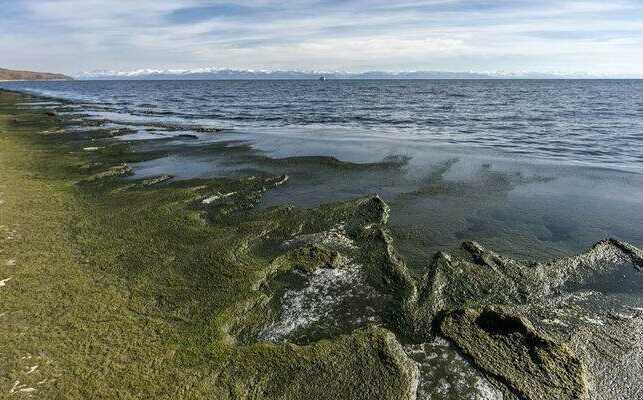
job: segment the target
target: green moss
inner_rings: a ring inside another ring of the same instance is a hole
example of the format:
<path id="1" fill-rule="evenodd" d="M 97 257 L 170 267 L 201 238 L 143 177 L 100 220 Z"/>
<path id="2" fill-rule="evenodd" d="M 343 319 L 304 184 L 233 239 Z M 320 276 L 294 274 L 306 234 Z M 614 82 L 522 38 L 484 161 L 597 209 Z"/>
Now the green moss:
<path id="1" fill-rule="evenodd" d="M 132 175 L 132 171 L 130 167 L 126 164 L 123 164 L 110 167 L 104 171 L 95 174 L 89 177 L 86 181 L 94 181 L 106 178 L 112 178 Z"/>
<path id="2" fill-rule="evenodd" d="M 364 398 L 400 399 L 411 398 L 417 373 L 391 333 L 378 328 L 303 347 L 260 343 L 239 344 L 234 335 L 239 329 L 261 321 L 259 317 L 243 318 L 260 309 L 266 298 L 256 287 L 274 270 L 271 260 L 284 255 L 279 244 L 297 234 L 320 232 L 352 217 L 360 201 L 305 210 L 284 207 L 258 211 L 252 208 L 261 193 L 285 181 L 280 177 L 154 183 L 120 178 L 129 171 L 122 164 L 160 156 L 156 153 L 132 153 L 127 145 L 114 145 L 90 152 L 81 149 L 97 145 L 92 139 L 73 134 L 39 134 L 65 128 L 59 119 L 15 108 L 16 96 L 0 92 L 0 280 L 10 278 L 0 290 L 0 341 L 4 346 L 0 359 L 0 393 L 32 388 L 40 398 L 83 399 L 87 398 L 224 399 L 251 398 L 255 399 Z M 316 246 L 313 253 L 295 252 L 281 259 L 307 269 L 337 263 L 338 254 Z M 215 193 L 239 192 L 241 198 L 204 205 L 202 200 Z"/>
<path id="3" fill-rule="evenodd" d="M 310 346 L 302 347 L 294 345 L 277 346 L 270 344 L 240 348 L 222 373 L 221 380 L 229 390 L 229 399 L 324 399 L 333 400 L 338 398 L 351 399 L 389 399 L 410 400 L 415 397 L 414 392 L 418 377 L 417 367 L 407 357 L 392 333 L 379 328 L 370 328 L 347 336 L 342 336 L 332 341 L 323 340 Z M 254 385 L 240 385 L 239 382 L 254 382 Z"/>
<path id="4" fill-rule="evenodd" d="M 369 284 L 381 292 L 386 300 L 386 327 L 410 342 L 424 342 L 437 333 L 446 336 L 474 361 L 478 368 L 504 386 L 509 396 L 527 398 L 587 398 L 584 367 L 568 347 L 533 328 L 520 307 L 538 303 L 567 282 L 581 282 L 592 273 L 613 271 L 614 265 L 592 261 L 622 255 L 640 269 L 643 252 L 630 245 L 612 240 L 604 241 L 584 255 L 543 264 L 529 264 L 502 257 L 473 242 L 464 243 L 465 258 L 438 253 L 419 282 L 411 276 L 387 228 L 389 208 L 377 195 L 305 210 L 287 206 L 264 209 L 255 207 L 264 192 L 288 183 L 286 176 L 261 176 L 176 181 L 167 176 L 138 181 L 126 164 L 161 157 L 164 151 L 134 152 L 128 143 L 99 142 L 112 134 L 104 131 L 87 134 L 65 132 L 63 119 L 16 108 L 17 95 L 0 92 L 0 277 L 0 339 L 0 393 L 33 388 L 41 398 L 338 399 L 411 399 L 418 374 L 390 330 L 375 327 L 305 346 L 256 342 L 257 332 L 272 321 L 270 281 L 279 272 L 339 267 L 347 261 L 361 265 Z M 193 151 L 200 152 L 223 151 L 225 144 L 217 143 Z M 284 163 L 310 162 L 306 159 L 285 159 Z M 332 159 L 324 165 L 340 169 Z"/>
<path id="5" fill-rule="evenodd" d="M 307 244 L 298 248 L 289 251 L 285 254 L 275 259 L 273 262 L 274 267 L 280 271 L 288 271 L 294 269 L 299 269 L 308 272 L 313 272 L 319 268 L 338 268 L 347 261 L 338 252 L 317 244 Z"/>

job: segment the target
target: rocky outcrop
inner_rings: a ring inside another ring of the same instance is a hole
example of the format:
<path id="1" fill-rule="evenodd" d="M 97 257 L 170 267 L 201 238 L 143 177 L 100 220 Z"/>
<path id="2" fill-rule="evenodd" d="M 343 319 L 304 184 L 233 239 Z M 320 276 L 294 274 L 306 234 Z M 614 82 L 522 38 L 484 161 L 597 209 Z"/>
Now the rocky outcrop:
<path id="1" fill-rule="evenodd" d="M 346 258 L 336 251 L 327 248 L 321 245 L 315 244 L 308 244 L 301 247 L 291 250 L 285 254 L 275 259 L 272 264 L 278 270 L 284 271 L 294 269 L 298 269 L 307 272 L 313 272 L 320 268 L 337 268 L 346 263 Z"/>
<path id="2" fill-rule="evenodd" d="M 120 165 L 112 166 L 106 170 L 93 175 L 85 180 L 81 181 L 81 183 L 85 183 L 98 181 L 103 179 L 120 177 L 132 175 L 133 172 L 130 166 L 126 164 L 122 164 Z"/>
<path id="3" fill-rule="evenodd" d="M 414 279 L 396 249 L 386 226 L 387 207 L 376 197 L 363 202 L 356 216 L 369 215 L 371 221 L 349 231 L 363 250 L 360 261 L 372 285 L 393 296 L 387 321 L 402 336 L 414 343 L 428 342 L 436 335 L 447 338 L 504 391 L 507 399 L 606 399 L 618 392 L 635 393 L 634 387 L 628 383 L 643 374 L 643 364 L 632 360 L 632 349 L 641 349 L 642 337 L 626 333 L 625 324 L 636 325 L 637 319 L 629 315 L 616 322 L 604 304 L 607 295 L 592 290 L 641 293 L 642 279 L 640 273 L 643 262 L 642 251 L 631 245 L 614 239 L 600 241 L 583 254 L 542 263 L 529 263 L 502 256 L 474 242 L 463 242 L 464 256 L 457 257 L 441 252 L 434 257 L 424 277 L 418 280 Z M 598 299 L 588 302 L 585 295 L 578 296 L 585 301 L 570 301 L 576 292 L 593 294 Z M 602 306 L 603 310 L 600 318 L 595 315 Z M 568 315 L 564 322 L 557 315 Z M 614 305 L 623 306 L 617 298 Z"/>
<path id="4" fill-rule="evenodd" d="M 463 242 L 463 249 L 470 255 L 470 259 L 456 257 L 441 252 L 436 255 L 427 272 L 416 306 L 416 322 L 421 326 L 427 325 L 419 319 L 433 319 L 441 311 L 457 309 L 466 306 L 480 306 L 498 304 L 531 304 L 555 293 L 570 284 L 582 284 L 593 277 L 612 273 L 622 268 L 631 271 L 639 269 L 643 261 L 639 250 L 628 244 L 612 239 L 597 242 L 589 251 L 578 256 L 565 258 L 546 263 L 525 263 L 504 257 L 484 248 L 476 242 Z"/>
<path id="5" fill-rule="evenodd" d="M 535 329 L 531 322 L 524 317 L 498 308 L 457 310 L 447 313 L 440 323 L 440 333 L 457 345 L 484 372 L 504 384 L 509 391 L 520 398 L 531 399 L 573 399 L 580 400 L 589 399 L 586 370 L 584 365 L 569 347 L 552 339 Z"/>
<path id="6" fill-rule="evenodd" d="M 381 328 L 367 328 L 329 341 L 323 340 L 308 346 L 261 344 L 241 349 L 226 367 L 218 379 L 222 386 L 230 386 L 230 399 L 281 399 L 352 400 L 365 399 L 415 400 L 418 381 L 418 367 L 405 353 L 393 333 Z M 263 363 L 263 358 L 270 355 L 273 362 L 269 364 Z"/>

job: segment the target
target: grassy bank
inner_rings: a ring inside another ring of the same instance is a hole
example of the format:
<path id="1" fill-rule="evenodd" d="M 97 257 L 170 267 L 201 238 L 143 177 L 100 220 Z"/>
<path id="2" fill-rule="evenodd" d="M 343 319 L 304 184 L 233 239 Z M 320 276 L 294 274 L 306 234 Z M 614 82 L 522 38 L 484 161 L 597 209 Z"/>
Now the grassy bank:
<path id="1" fill-rule="evenodd" d="M 410 395 L 415 373 L 392 334 L 377 327 L 308 346 L 280 345 L 265 343 L 238 344 L 235 333 L 258 323 L 253 307 L 266 299 L 256 288 L 275 271 L 271 260 L 281 254 L 270 244 L 291 236 L 295 232 L 314 232 L 354 212 L 354 204 L 319 210 L 272 209 L 260 212 L 251 210 L 254 199 L 280 181 L 278 176 L 251 179 L 170 182 L 123 180 L 129 170 L 121 164 L 146 156 L 130 153 L 126 145 L 114 145 L 92 152 L 82 149 L 92 145 L 92 135 L 76 136 L 65 134 L 57 117 L 16 108 L 20 96 L 2 92 L 0 98 L 0 279 L 4 284 L 0 289 L 0 394 L 46 398 L 150 398 L 285 399 L 308 398 L 404 398 Z M 205 209 L 201 201 L 214 193 L 240 192 L 239 198 Z"/>

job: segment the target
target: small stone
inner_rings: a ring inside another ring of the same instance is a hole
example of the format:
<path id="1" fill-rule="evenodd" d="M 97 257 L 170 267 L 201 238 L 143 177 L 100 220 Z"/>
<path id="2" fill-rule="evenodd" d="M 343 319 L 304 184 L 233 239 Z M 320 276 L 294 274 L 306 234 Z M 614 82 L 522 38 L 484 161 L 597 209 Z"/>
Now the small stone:
<path id="1" fill-rule="evenodd" d="M 173 177 L 168 175 L 164 175 L 162 176 L 156 177 L 143 180 L 142 184 L 145 186 L 150 186 L 158 184 L 169 180 L 173 178 Z"/>

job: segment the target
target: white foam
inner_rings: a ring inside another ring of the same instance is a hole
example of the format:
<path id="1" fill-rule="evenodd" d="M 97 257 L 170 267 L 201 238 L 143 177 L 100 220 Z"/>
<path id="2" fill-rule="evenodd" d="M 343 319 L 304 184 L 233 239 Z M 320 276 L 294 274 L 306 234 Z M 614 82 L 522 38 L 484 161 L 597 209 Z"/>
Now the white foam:
<path id="1" fill-rule="evenodd" d="M 462 357 L 450 343 L 439 337 L 431 342 L 419 344 L 413 344 L 404 346 L 405 351 L 416 363 L 420 372 L 420 381 L 417 394 L 417 400 L 425 400 L 441 398 L 453 398 L 475 400 L 503 400 L 503 395 L 466 360 Z"/>
<path id="2" fill-rule="evenodd" d="M 279 318 L 261 332 L 259 336 L 262 340 L 277 341 L 284 341 L 287 336 L 296 330 L 307 327 L 325 318 L 329 317 L 335 305 L 352 293 L 350 289 L 342 293 L 337 293 L 338 287 L 344 287 L 351 288 L 356 286 L 361 279 L 360 266 L 356 264 L 351 264 L 342 268 L 334 269 L 321 268 L 310 274 L 309 285 L 300 290 L 287 290 L 282 297 L 282 310 Z"/>
<path id="3" fill-rule="evenodd" d="M 503 400 L 504 396 L 501 392 L 490 384 L 487 380 L 481 378 L 476 381 L 475 387 L 477 394 L 471 400 Z"/>
<path id="4" fill-rule="evenodd" d="M 217 192 L 217 193 L 203 200 L 202 199 L 202 203 L 208 205 L 212 203 L 217 200 L 227 198 L 232 196 L 236 194 L 236 192 L 232 192 L 224 194 Z"/>
<path id="5" fill-rule="evenodd" d="M 587 316 L 583 316 L 581 319 L 585 322 L 588 323 L 601 326 L 605 325 L 605 323 L 601 320 L 597 318 L 591 318 Z"/>
<path id="6" fill-rule="evenodd" d="M 206 128 L 211 129 L 220 127 L 220 123 L 210 119 L 187 119 L 175 116 L 136 115 L 136 114 L 107 111 L 88 111 L 85 114 L 89 120 L 105 120 L 122 124 L 140 124 L 159 125 L 173 126 L 187 128 Z"/>

